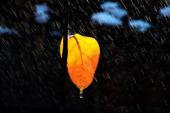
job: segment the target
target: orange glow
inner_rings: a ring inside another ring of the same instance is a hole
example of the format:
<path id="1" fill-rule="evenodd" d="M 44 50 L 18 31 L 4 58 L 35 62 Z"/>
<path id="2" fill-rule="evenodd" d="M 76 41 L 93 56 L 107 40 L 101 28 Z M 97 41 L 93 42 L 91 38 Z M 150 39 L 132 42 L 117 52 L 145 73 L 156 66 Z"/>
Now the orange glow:
<path id="1" fill-rule="evenodd" d="M 68 54 L 67 63 L 68 71 L 70 78 L 72 81 L 76 86 L 76 87 L 80 89 L 80 93 L 82 93 L 84 89 L 88 87 L 93 81 L 94 75 L 97 67 L 100 54 L 100 50 L 99 46 L 97 42 L 94 38 L 83 36 L 79 34 L 72 35 L 74 36 L 69 37 L 68 42 Z M 60 45 L 60 53 L 62 56 L 63 46 L 63 38 Z"/>

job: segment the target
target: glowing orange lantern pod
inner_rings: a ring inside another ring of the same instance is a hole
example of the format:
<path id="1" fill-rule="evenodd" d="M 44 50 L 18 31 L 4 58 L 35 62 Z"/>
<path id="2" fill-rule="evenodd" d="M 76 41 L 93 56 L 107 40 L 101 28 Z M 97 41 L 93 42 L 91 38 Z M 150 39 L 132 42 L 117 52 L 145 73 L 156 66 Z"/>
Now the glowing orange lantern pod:
<path id="1" fill-rule="evenodd" d="M 94 38 L 83 36 L 79 34 L 77 34 L 70 36 L 68 39 L 68 49 L 67 66 L 69 75 L 72 81 L 76 86 L 76 87 L 80 89 L 80 94 L 82 94 L 84 89 L 86 88 L 92 83 L 94 76 L 95 71 L 97 67 L 100 54 L 100 50 L 99 46 L 97 42 Z M 60 45 L 60 53 L 62 57 L 63 45 L 63 38 Z"/>

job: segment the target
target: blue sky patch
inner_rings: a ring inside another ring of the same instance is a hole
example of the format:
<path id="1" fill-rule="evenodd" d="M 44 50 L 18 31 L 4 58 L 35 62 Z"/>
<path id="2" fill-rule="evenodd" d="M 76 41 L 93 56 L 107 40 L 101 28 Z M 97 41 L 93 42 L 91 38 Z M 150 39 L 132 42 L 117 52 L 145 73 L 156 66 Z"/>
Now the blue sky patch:
<path id="1" fill-rule="evenodd" d="M 35 18 L 35 20 L 39 23 L 47 23 L 49 21 L 50 17 L 48 13 L 49 9 L 47 5 L 45 4 L 38 4 L 37 6 L 36 4 Z"/>
<path id="2" fill-rule="evenodd" d="M 168 7 L 161 8 L 159 12 L 161 16 L 170 17 L 170 6 L 166 6 Z"/>
<path id="3" fill-rule="evenodd" d="M 150 23 L 147 22 L 143 20 L 130 20 L 129 22 L 129 26 L 135 29 L 140 32 L 144 32 L 148 30 L 150 27 L 151 29 L 151 27 Z"/>
<path id="4" fill-rule="evenodd" d="M 115 26 L 117 26 L 122 25 L 122 21 L 120 19 L 116 18 L 108 13 L 106 12 L 100 12 L 93 14 L 91 18 L 92 20 L 93 21 L 102 25 Z"/>

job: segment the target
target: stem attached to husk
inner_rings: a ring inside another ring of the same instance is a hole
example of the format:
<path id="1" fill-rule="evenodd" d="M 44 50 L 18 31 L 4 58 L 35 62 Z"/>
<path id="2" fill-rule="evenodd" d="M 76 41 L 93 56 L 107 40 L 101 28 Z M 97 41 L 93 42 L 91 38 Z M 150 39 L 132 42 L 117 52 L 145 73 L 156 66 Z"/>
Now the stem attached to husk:
<path id="1" fill-rule="evenodd" d="M 80 89 L 80 98 L 83 98 L 83 89 Z"/>

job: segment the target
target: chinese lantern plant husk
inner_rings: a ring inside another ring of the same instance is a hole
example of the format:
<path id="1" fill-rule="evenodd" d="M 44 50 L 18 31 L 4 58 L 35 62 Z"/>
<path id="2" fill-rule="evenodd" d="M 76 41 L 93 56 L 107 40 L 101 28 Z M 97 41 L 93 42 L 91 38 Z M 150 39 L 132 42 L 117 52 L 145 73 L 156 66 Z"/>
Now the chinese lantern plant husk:
<path id="1" fill-rule="evenodd" d="M 76 34 L 69 37 L 68 38 L 68 49 L 67 66 L 69 75 L 71 80 L 76 86 L 80 91 L 80 95 L 82 95 L 84 89 L 86 88 L 93 82 L 94 74 L 96 70 L 98 64 L 100 53 L 100 48 L 97 42 L 94 38 L 90 37 L 83 36 L 79 34 Z M 60 48 L 60 52 L 62 58 L 63 46 L 63 38 L 61 41 Z"/>

